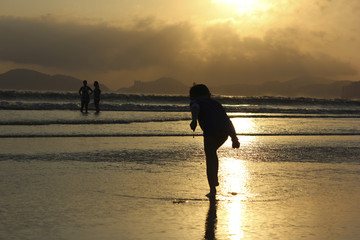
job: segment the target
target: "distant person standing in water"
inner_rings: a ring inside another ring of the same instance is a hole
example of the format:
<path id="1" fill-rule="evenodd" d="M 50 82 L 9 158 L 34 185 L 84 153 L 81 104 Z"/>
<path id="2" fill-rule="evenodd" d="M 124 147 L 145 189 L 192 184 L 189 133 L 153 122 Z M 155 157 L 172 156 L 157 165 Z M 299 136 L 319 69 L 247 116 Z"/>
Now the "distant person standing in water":
<path id="1" fill-rule="evenodd" d="M 90 101 L 90 96 L 93 92 L 91 88 L 87 86 L 87 82 L 85 79 L 83 82 L 83 86 L 79 89 L 79 93 L 81 96 L 81 112 L 83 112 L 84 107 L 85 109 L 86 114 L 88 111 L 88 105 Z"/>
<path id="2" fill-rule="evenodd" d="M 98 81 L 95 81 L 94 84 L 94 103 L 96 110 L 97 113 L 101 112 L 100 111 L 99 104 L 100 100 L 100 96 L 101 92 Z"/>
<path id="3" fill-rule="evenodd" d="M 193 86 L 190 90 L 190 95 L 191 101 L 190 105 L 192 116 L 192 120 L 190 124 L 190 128 L 195 131 L 198 122 L 203 131 L 204 143 L 204 148 L 206 159 L 206 166 L 208 182 L 211 191 L 205 196 L 212 198 L 216 196 L 216 188 L 219 184 L 218 179 L 218 171 L 219 163 L 217 154 L 217 150 L 227 139 L 230 135 L 232 142 L 232 148 L 239 148 L 240 144 L 236 135 L 236 132 L 232 123 L 221 104 L 211 98 L 211 94 L 208 88 L 204 84 L 199 84 Z"/>

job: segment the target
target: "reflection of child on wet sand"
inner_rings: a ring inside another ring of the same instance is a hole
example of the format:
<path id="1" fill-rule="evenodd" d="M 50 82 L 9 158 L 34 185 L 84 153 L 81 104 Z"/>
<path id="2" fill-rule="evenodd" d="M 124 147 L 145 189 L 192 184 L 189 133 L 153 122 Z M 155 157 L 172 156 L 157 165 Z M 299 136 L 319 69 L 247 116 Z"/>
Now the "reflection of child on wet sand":
<path id="1" fill-rule="evenodd" d="M 99 113 L 100 109 L 99 107 L 100 97 L 101 92 L 98 81 L 95 81 L 94 84 L 94 103 L 96 110 L 97 113 Z"/>
<path id="2" fill-rule="evenodd" d="M 207 175 L 210 191 L 207 195 L 209 197 L 214 197 L 216 194 L 216 188 L 219 184 L 218 179 L 218 168 L 219 164 L 218 161 L 217 150 L 227 139 L 229 135 L 232 140 L 232 148 L 239 148 L 240 144 L 236 135 L 236 132 L 232 123 L 221 104 L 210 98 L 211 95 L 209 89 L 203 84 L 198 85 L 194 85 L 190 90 L 190 95 L 191 101 L 190 105 L 192 116 L 192 121 L 190 124 L 191 129 L 195 131 L 198 122 L 203 131 L 204 139 L 204 149 L 206 157 L 206 161 Z"/>
<path id="3" fill-rule="evenodd" d="M 90 101 L 90 96 L 93 92 L 91 88 L 87 86 L 87 82 L 85 79 L 83 82 L 83 86 L 79 89 L 79 93 L 81 96 L 81 112 L 83 112 L 84 107 L 85 109 L 86 114 L 88 111 L 88 105 Z"/>

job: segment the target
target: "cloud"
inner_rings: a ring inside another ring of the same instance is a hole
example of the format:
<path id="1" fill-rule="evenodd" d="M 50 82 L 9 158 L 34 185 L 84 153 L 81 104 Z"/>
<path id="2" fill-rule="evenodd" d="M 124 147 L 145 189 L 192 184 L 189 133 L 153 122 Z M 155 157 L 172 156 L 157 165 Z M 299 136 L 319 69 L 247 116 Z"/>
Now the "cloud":
<path id="1" fill-rule="evenodd" d="M 0 20 L 0 30 L 2 37 L 0 40 L 0 56 L 1 60 L 29 64 L 36 64 L 67 69 L 67 68 L 86 69 L 94 68 L 103 69 L 137 69 L 157 65 L 166 65 L 173 61 L 173 58 L 191 33 L 187 24 L 169 25 L 159 29 L 151 27 L 150 19 L 142 19 L 139 24 L 146 23 L 140 27 L 137 23 L 137 28 L 131 29 L 111 27 L 105 24 L 92 25 L 80 24 L 72 22 L 59 22 L 54 19 L 36 19 L 14 18 L 2 17 Z"/>
<path id="2" fill-rule="evenodd" d="M 154 18 L 148 18 L 138 19 L 133 25 L 125 27 L 118 27 L 103 23 L 97 23 L 87 24 L 74 21 L 60 21 L 52 17 L 40 18 L 19 18 L 4 16 L 0 18 L 0 61 L 11 62 L 17 64 L 28 64 L 57 69 L 61 72 L 71 71 L 104 73 L 115 72 L 126 72 L 131 73 L 144 72 L 148 69 L 158 72 L 152 75 L 175 77 L 186 82 L 196 82 L 218 83 L 220 79 L 230 83 L 252 81 L 262 81 L 288 78 L 301 75 L 313 75 L 327 77 L 350 76 L 356 74 L 355 68 L 349 63 L 344 61 L 339 57 L 326 53 L 319 48 L 328 35 L 324 32 L 307 31 L 303 29 L 293 28 L 280 29 L 268 31 L 263 38 L 244 36 L 240 36 L 234 25 L 228 22 L 210 25 L 202 29 L 198 29 L 195 25 L 188 22 L 180 22 L 172 24 L 160 23 Z"/>
<path id="3" fill-rule="evenodd" d="M 327 77 L 350 76 L 357 73 L 356 69 L 350 64 L 338 58 L 325 53 L 320 50 L 319 45 L 326 34 L 315 34 L 312 32 L 296 29 L 284 29 L 269 31 L 264 38 L 248 37 L 240 37 L 235 28 L 232 24 L 226 23 L 211 26 L 204 30 L 201 41 L 203 45 L 201 52 L 197 55 L 202 55 L 202 75 L 214 83 L 220 79 L 225 79 L 233 83 L 241 81 L 259 81 L 287 79 L 297 76 L 303 76 L 307 75 Z"/>

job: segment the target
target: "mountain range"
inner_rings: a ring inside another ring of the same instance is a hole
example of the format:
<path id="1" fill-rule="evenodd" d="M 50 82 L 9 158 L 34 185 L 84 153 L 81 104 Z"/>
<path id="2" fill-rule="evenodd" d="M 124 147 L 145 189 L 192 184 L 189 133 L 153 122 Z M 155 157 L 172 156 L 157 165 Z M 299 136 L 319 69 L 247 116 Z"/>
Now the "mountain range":
<path id="1" fill-rule="evenodd" d="M 311 77 L 305 76 L 307 77 L 302 77 L 294 78 L 290 80 L 281 82 L 279 81 L 270 81 L 259 84 L 237 84 L 217 87 L 217 92 L 221 94 L 225 93 L 230 95 L 253 96 L 265 96 L 263 95 L 272 96 L 299 97 L 306 97 L 329 98 L 347 98 L 344 94 L 344 88 L 349 85 L 353 83 L 352 81 L 333 81 L 328 79 Z"/>
<path id="2" fill-rule="evenodd" d="M 78 91 L 83 84 L 82 80 L 69 76 L 59 74 L 51 75 L 32 70 L 26 69 L 16 69 L 0 74 L 0 89 L 25 90 L 32 90 L 43 91 L 47 90 L 56 91 Z M 106 86 L 100 83 L 101 91 L 110 91 Z M 89 86 L 92 87 L 92 83 L 89 82 Z"/>
<path id="3" fill-rule="evenodd" d="M 281 82 L 277 81 L 266 82 L 259 84 L 238 84 L 228 85 L 208 86 L 213 94 L 240 96 L 273 96 L 296 97 L 336 98 L 360 99 L 360 82 L 345 81 L 334 81 L 324 78 L 306 77 L 304 76 Z M 133 86 L 119 89 L 118 92 L 125 93 L 132 93 L 177 94 L 185 94 L 187 95 L 191 86 L 188 86 L 179 81 L 172 78 L 161 78 L 157 80 L 149 82 L 135 81 Z"/>
<path id="4" fill-rule="evenodd" d="M 190 88 L 190 87 L 175 79 L 171 78 L 164 77 L 158 79 L 154 81 L 149 82 L 135 81 L 133 86 L 132 86 L 128 88 L 123 88 L 117 90 L 119 91 L 116 92 L 125 93 L 143 93 L 164 94 L 187 94 Z"/>
<path id="5" fill-rule="evenodd" d="M 346 81 L 335 81 L 323 78 L 318 78 L 307 76 L 295 78 L 286 81 L 276 81 L 266 82 L 259 84 L 237 84 L 227 85 L 223 84 L 215 86 L 208 86 L 213 94 L 241 96 L 273 96 L 296 97 L 338 98 L 360 99 L 360 82 Z M 44 90 L 59 91 L 77 91 L 82 85 L 82 80 L 69 76 L 59 74 L 55 75 L 50 75 L 32 70 L 24 69 L 14 69 L 0 75 L 0 89 L 29 90 L 36 90 L 40 91 Z M 191 86 L 187 85 L 176 79 L 167 77 L 163 77 L 153 81 L 147 82 L 139 81 L 135 81 L 132 87 L 118 89 L 116 92 L 123 93 L 158 94 L 172 94 L 187 95 Z M 112 91 L 104 85 L 100 83 L 103 92 Z"/>

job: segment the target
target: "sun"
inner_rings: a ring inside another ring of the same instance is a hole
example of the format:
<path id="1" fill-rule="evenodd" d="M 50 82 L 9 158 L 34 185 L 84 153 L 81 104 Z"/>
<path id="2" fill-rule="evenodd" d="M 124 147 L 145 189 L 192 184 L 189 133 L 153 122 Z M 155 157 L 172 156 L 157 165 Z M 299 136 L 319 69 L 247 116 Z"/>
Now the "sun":
<path id="1" fill-rule="evenodd" d="M 260 11 L 264 10 L 264 3 L 259 0 L 212 0 L 213 3 L 227 5 L 234 9 L 237 14 L 242 15 L 246 14 L 250 14 L 256 11 Z"/>

